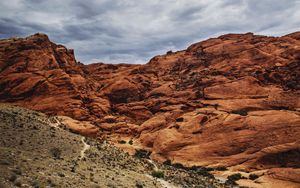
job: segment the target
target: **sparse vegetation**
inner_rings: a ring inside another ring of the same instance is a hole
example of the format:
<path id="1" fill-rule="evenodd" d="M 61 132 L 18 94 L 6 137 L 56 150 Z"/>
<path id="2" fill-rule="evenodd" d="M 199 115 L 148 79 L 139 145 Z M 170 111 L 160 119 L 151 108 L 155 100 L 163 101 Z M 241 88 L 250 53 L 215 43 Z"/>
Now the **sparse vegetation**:
<path id="1" fill-rule="evenodd" d="M 173 167 L 178 168 L 184 169 L 185 168 L 182 164 L 178 163 L 176 163 L 172 164 Z"/>
<path id="2" fill-rule="evenodd" d="M 0 152 L 3 157 L 0 160 L 5 171 L 1 172 L 3 177 L 0 176 L 0 182 L 6 182 L 3 187 L 8 184 L 14 187 L 21 187 L 25 185 L 31 187 L 54 187 L 58 186 L 65 187 L 93 187 L 96 183 L 100 187 L 104 187 L 111 183 L 112 186 L 119 187 L 122 185 L 125 187 L 155 187 L 157 182 L 156 178 L 164 178 L 172 183 L 189 187 L 194 187 L 197 185 L 203 185 L 205 187 L 221 187 L 219 182 L 202 176 L 195 172 L 199 167 L 185 167 L 181 164 L 176 164 L 183 169 L 175 169 L 171 163 L 171 159 L 164 162 L 170 165 L 155 164 L 159 170 L 154 166 L 146 163 L 144 158 L 148 158 L 151 152 L 141 149 L 136 151 L 136 158 L 133 158 L 116 147 L 106 143 L 89 140 L 90 150 L 86 153 L 85 160 L 78 160 L 82 150 L 82 136 L 68 132 L 67 130 L 52 128 L 49 126 L 40 124 L 39 119 L 47 120 L 48 116 L 20 110 L 9 113 L 2 113 L 0 108 L 0 117 L 3 123 L 1 126 L 5 127 L 8 133 L 0 139 L 0 142 L 4 141 L 6 145 L 9 143 L 11 148 L 18 151 L 24 148 L 32 149 L 33 146 L 38 152 L 24 152 L 23 155 L 12 155 L 10 151 L 5 149 Z M 11 139 L 11 135 L 20 133 L 25 137 Z M 39 135 L 33 133 L 34 127 L 38 127 Z M 15 163 L 12 157 L 16 157 L 15 161 L 22 161 L 22 163 Z M 152 175 L 155 179 L 151 179 L 144 174 Z M 20 141 L 23 141 L 23 145 L 19 146 Z M 134 141 L 126 140 L 128 144 Z M 53 158 L 58 159 L 53 163 Z M 68 181 L 71 176 L 73 181 Z M 43 171 L 43 177 L 39 172 Z M 138 172 L 141 176 L 135 176 Z M 14 126 L 10 125 L 14 122 Z M 32 144 L 39 143 L 36 145 Z"/>
<path id="3" fill-rule="evenodd" d="M 232 111 L 233 114 L 238 114 L 242 116 L 247 116 L 248 115 L 248 111 L 245 109 L 239 109 L 241 110 Z"/>
<path id="4" fill-rule="evenodd" d="M 200 169 L 202 170 L 209 171 L 213 171 L 214 169 L 209 167 L 197 166 L 194 166 L 190 167 L 185 167 L 185 169 L 190 170 L 196 171 Z"/>
<path id="5" fill-rule="evenodd" d="M 233 174 L 227 177 L 226 184 L 237 185 L 236 181 L 237 181 L 243 178 L 243 177 L 240 173 L 237 173 Z"/>
<path id="6" fill-rule="evenodd" d="M 32 183 L 32 186 L 35 188 L 40 188 L 41 186 L 40 187 L 40 182 L 38 180 L 34 180 Z"/>
<path id="7" fill-rule="evenodd" d="M 22 171 L 20 167 L 16 167 L 16 168 L 12 170 L 15 174 L 20 175 L 22 175 Z"/>
<path id="8" fill-rule="evenodd" d="M 180 118 L 176 118 L 176 122 L 183 122 L 184 120 L 184 118 L 182 117 L 178 117 Z"/>
<path id="9" fill-rule="evenodd" d="M 242 175 L 240 173 L 237 173 L 233 174 L 229 176 L 228 177 L 227 179 L 236 181 L 240 179 L 242 179 Z"/>
<path id="10" fill-rule="evenodd" d="M 9 178 L 9 181 L 14 182 L 17 178 L 16 174 L 12 174 Z"/>
<path id="11" fill-rule="evenodd" d="M 227 167 L 223 166 L 219 166 L 215 168 L 215 170 L 220 171 L 226 171 L 227 169 Z"/>
<path id="12" fill-rule="evenodd" d="M 121 144 L 125 144 L 128 143 L 124 140 L 119 140 L 118 143 Z"/>
<path id="13" fill-rule="evenodd" d="M 208 177 L 213 179 L 215 177 L 208 171 L 212 171 L 211 170 L 210 168 L 201 167 L 199 168 L 198 168 L 195 170 L 197 174 L 201 175 L 202 176 Z"/>
<path id="14" fill-rule="evenodd" d="M 214 179 L 214 175 L 209 172 L 215 170 L 212 168 L 200 166 L 185 167 L 185 166 L 179 163 L 174 163 L 176 164 L 172 164 L 173 167 L 183 169 L 189 171 L 193 171 L 199 175 L 207 177 Z"/>
<path id="15" fill-rule="evenodd" d="M 171 165 L 171 160 L 167 159 L 169 160 L 164 161 L 163 164 L 166 165 Z"/>
<path id="16" fill-rule="evenodd" d="M 136 187 L 139 188 L 143 188 L 144 187 L 142 182 L 138 181 L 136 183 Z"/>
<path id="17" fill-rule="evenodd" d="M 208 117 L 206 116 L 205 116 L 201 119 L 200 124 L 202 126 L 208 121 Z"/>
<path id="18" fill-rule="evenodd" d="M 22 184 L 20 180 L 16 180 L 14 183 L 15 186 L 20 187 L 22 186 Z"/>
<path id="19" fill-rule="evenodd" d="M 258 178 L 259 178 L 259 176 L 255 174 L 250 174 L 249 177 L 250 180 L 254 180 Z"/>
<path id="20" fill-rule="evenodd" d="M 55 159 L 60 159 L 61 155 L 61 150 L 59 148 L 55 147 L 56 148 L 52 148 L 50 151 L 50 152 L 54 158 Z"/>
<path id="21" fill-rule="evenodd" d="M 143 149 L 139 149 L 135 151 L 137 152 L 134 154 L 135 157 L 140 158 L 149 158 L 149 157 L 151 153 L 152 152 L 147 151 Z"/>
<path id="22" fill-rule="evenodd" d="M 65 177 L 65 174 L 60 172 L 58 172 L 58 176 L 63 177 Z"/>
<path id="23" fill-rule="evenodd" d="M 169 52 L 168 50 L 166 54 L 169 55 L 173 53 L 171 50 Z"/>
<path id="24" fill-rule="evenodd" d="M 154 177 L 159 178 L 164 178 L 164 172 L 159 170 L 156 170 L 152 171 L 151 175 Z"/>

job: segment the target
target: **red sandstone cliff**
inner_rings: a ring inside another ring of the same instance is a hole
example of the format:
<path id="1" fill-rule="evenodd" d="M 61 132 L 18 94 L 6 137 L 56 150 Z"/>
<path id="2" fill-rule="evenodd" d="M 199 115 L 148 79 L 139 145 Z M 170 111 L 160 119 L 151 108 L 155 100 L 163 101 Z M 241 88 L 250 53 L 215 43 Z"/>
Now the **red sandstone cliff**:
<path id="1" fill-rule="evenodd" d="M 300 155 L 300 32 L 280 37 L 270 37 L 248 34 L 229 34 L 194 44 L 182 51 L 172 52 L 152 58 L 150 62 L 144 65 L 120 65 L 100 64 L 84 65 L 76 62 L 73 51 L 49 41 L 46 35 L 38 34 L 22 39 L 4 39 L 0 41 L 0 101 L 12 103 L 51 114 L 64 115 L 80 120 L 90 121 L 99 129 L 99 133 L 113 137 L 117 135 L 134 138 L 136 144 L 151 151 L 151 157 L 162 162 L 166 160 L 187 165 L 224 166 L 250 171 L 255 170 L 268 169 L 277 177 L 296 183 L 300 183 L 295 174 L 299 175 Z M 293 173 L 280 174 L 283 169 Z"/>

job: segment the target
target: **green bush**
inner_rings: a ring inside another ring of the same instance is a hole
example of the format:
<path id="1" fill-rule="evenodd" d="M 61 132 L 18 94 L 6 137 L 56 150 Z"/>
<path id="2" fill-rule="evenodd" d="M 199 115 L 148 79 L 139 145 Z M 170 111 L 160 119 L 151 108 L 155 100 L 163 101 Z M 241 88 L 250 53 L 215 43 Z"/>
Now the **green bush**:
<path id="1" fill-rule="evenodd" d="M 250 174 L 249 177 L 249 179 L 254 180 L 258 178 L 259 178 L 259 176 L 255 174 Z"/>
<path id="2" fill-rule="evenodd" d="M 184 118 L 182 117 L 178 117 L 180 118 L 176 118 L 176 122 L 183 122 L 184 120 Z"/>
<path id="3" fill-rule="evenodd" d="M 121 144 L 126 144 L 126 141 L 124 140 L 119 140 L 118 143 Z"/>
<path id="4" fill-rule="evenodd" d="M 238 114 L 242 116 L 247 116 L 248 115 L 248 111 L 245 109 L 239 109 L 241 110 L 232 111 L 233 114 Z"/>
<path id="5" fill-rule="evenodd" d="M 183 164 L 179 163 L 176 163 L 172 164 L 173 167 L 181 169 L 186 169 L 186 168 Z"/>
<path id="6" fill-rule="evenodd" d="M 171 165 L 176 168 L 185 169 L 184 165 L 183 165 L 180 163 L 175 163 Z"/>
<path id="7" fill-rule="evenodd" d="M 16 168 L 12 170 L 12 172 L 18 175 L 22 175 L 22 171 L 20 167 L 18 165 Z"/>
<path id="8" fill-rule="evenodd" d="M 202 176 L 208 177 L 214 179 L 214 175 L 213 175 L 208 171 L 211 169 L 203 168 L 197 168 L 196 173 Z"/>
<path id="9" fill-rule="evenodd" d="M 227 185 L 236 185 L 238 184 L 234 181 L 230 180 L 227 179 L 225 183 Z"/>
<path id="10" fill-rule="evenodd" d="M 160 178 L 164 178 L 164 172 L 163 171 L 155 170 L 154 171 L 153 170 L 151 174 L 153 177 Z"/>
<path id="11" fill-rule="evenodd" d="M 234 174 L 233 174 L 227 177 L 227 179 L 225 183 L 227 184 L 236 185 L 238 184 L 235 182 L 243 178 L 241 174 L 240 173 L 236 173 Z"/>
<path id="12" fill-rule="evenodd" d="M 175 163 L 171 165 L 173 166 L 173 167 L 186 170 L 187 171 L 192 171 L 202 176 L 208 177 L 214 179 L 214 176 L 209 172 L 213 170 L 213 168 L 200 166 L 185 167 L 185 166 L 179 163 Z"/>
<path id="13" fill-rule="evenodd" d="M 55 159 L 60 159 L 61 155 L 61 150 L 60 149 L 55 147 L 56 148 L 52 148 L 50 151 L 50 152 Z"/>
<path id="14" fill-rule="evenodd" d="M 9 178 L 9 181 L 14 182 L 17 178 L 16 174 L 12 174 Z"/>
<path id="15" fill-rule="evenodd" d="M 38 180 L 34 180 L 32 183 L 32 186 L 35 188 L 40 188 L 41 186 L 40 187 L 40 182 Z"/>
<path id="16" fill-rule="evenodd" d="M 17 179 L 14 183 L 15 186 L 19 187 L 23 186 L 22 185 L 21 181 L 18 180 Z"/>
<path id="17" fill-rule="evenodd" d="M 163 164 L 166 165 L 171 165 L 171 163 L 172 165 L 171 160 L 167 159 L 169 160 L 164 161 Z"/>
<path id="18" fill-rule="evenodd" d="M 242 179 L 242 175 L 240 173 L 237 173 L 233 174 L 227 177 L 228 180 L 231 180 L 236 181 L 240 179 Z"/>
<path id="19" fill-rule="evenodd" d="M 220 171 L 226 171 L 227 169 L 227 167 L 223 166 L 219 166 L 215 168 L 215 170 Z"/>
<path id="20" fill-rule="evenodd" d="M 136 150 L 136 151 L 134 155 L 135 157 L 140 158 L 149 158 L 149 157 L 151 153 L 151 152 L 141 149 L 140 149 Z"/>

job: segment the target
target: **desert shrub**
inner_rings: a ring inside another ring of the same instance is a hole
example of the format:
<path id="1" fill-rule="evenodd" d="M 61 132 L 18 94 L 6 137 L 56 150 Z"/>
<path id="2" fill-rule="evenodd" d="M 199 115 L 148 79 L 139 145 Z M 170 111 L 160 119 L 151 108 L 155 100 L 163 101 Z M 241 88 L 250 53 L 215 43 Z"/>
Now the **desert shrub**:
<path id="1" fill-rule="evenodd" d="M 232 111 L 233 114 L 238 114 L 242 116 L 247 116 L 248 115 L 248 111 L 245 109 L 239 109 L 241 110 Z"/>
<path id="2" fill-rule="evenodd" d="M 143 188 L 144 186 L 142 182 L 138 181 L 136 183 L 136 187 L 139 188 Z"/>
<path id="3" fill-rule="evenodd" d="M 208 177 L 214 179 L 214 176 L 208 171 L 212 171 L 215 169 L 208 167 L 198 166 L 186 167 L 183 165 L 179 163 L 176 163 L 172 164 L 173 167 L 186 170 L 187 171 L 193 171 L 193 172 L 198 174 L 202 176 Z"/>
<path id="4" fill-rule="evenodd" d="M 65 177 L 65 174 L 60 172 L 57 173 L 59 177 Z"/>
<path id="5" fill-rule="evenodd" d="M 183 169 L 194 171 L 213 171 L 214 169 L 210 167 L 198 166 L 194 166 L 190 167 L 186 167 Z"/>
<path id="6" fill-rule="evenodd" d="M 215 168 L 215 170 L 220 171 L 226 171 L 227 169 L 227 167 L 223 166 L 219 166 Z"/>
<path id="7" fill-rule="evenodd" d="M 240 179 L 242 179 L 242 175 L 240 173 L 237 173 L 233 174 L 227 177 L 227 179 L 231 180 L 236 181 Z"/>
<path id="8" fill-rule="evenodd" d="M 52 148 L 50 151 L 51 155 L 56 159 L 60 159 L 61 155 L 61 150 L 60 149 L 55 147 L 56 148 Z"/>
<path id="9" fill-rule="evenodd" d="M 151 174 L 153 177 L 160 178 L 164 178 L 164 172 L 163 171 L 155 170 L 154 171 L 153 170 Z"/>
<path id="10" fill-rule="evenodd" d="M 119 140 L 118 143 L 121 144 L 126 144 L 126 141 L 124 140 Z"/>
<path id="11" fill-rule="evenodd" d="M 201 167 L 203 168 L 198 168 L 195 170 L 197 174 L 201 175 L 202 176 L 208 177 L 214 179 L 214 175 L 213 175 L 208 171 L 212 171 L 211 170 L 210 168 Z"/>
<path id="12" fill-rule="evenodd" d="M 227 185 L 236 185 L 238 184 L 234 181 L 230 180 L 227 179 L 225 183 Z"/>
<path id="13" fill-rule="evenodd" d="M 139 149 L 137 150 L 136 151 L 134 155 L 135 157 L 140 158 L 149 158 L 150 154 L 152 153 L 143 149 Z"/>
<path id="14" fill-rule="evenodd" d="M 162 163 L 165 165 L 171 165 L 171 160 L 167 159 L 169 160 L 166 160 Z"/>
<path id="15" fill-rule="evenodd" d="M 17 178 L 16 174 L 12 174 L 9 178 L 9 181 L 14 182 Z"/>
<path id="16" fill-rule="evenodd" d="M 288 80 L 290 81 L 286 81 L 285 85 L 287 85 L 285 86 L 289 88 L 287 89 L 297 89 L 299 87 L 299 83 L 297 81 L 293 80 Z"/>
<path id="17" fill-rule="evenodd" d="M 178 163 L 175 163 L 171 165 L 176 168 L 185 169 L 185 168 L 182 164 Z"/>
<path id="18" fill-rule="evenodd" d="M 169 55 L 173 53 L 171 50 L 169 52 L 168 50 L 166 54 Z"/>
<path id="19" fill-rule="evenodd" d="M 184 120 L 184 118 L 182 117 L 178 117 L 180 118 L 176 118 L 176 122 L 183 122 Z"/>
<path id="20" fill-rule="evenodd" d="M 23 186 L 22 185 L 21 181 L 18 180 L 17 179 L 14 183 L 15 186 L 19 187 Z"/>
<path id="21" fill-rule="evenodd" d="M 22 175 L 22 171 L 20 167 L 19 166 L 17 167 L 11 171 L 18 175 Z"/>
<path id="22" fill-rule="evenodd" d="M 200 122 L 200 126 L 201 124 L 202 126 L 208 121 L 208 117 L 206 116 L 204 116 Z"/>
<path id="23" fill-rule="evenodd" d="M 41 186 L 40 187 L 40 182 L 38 180 L 34 180 L 31 185 L 32 185 L 32 187 L 36 188 L 40 188 Z"/>
<path id="24" fill-rule="evenodd" d="M 243 178 L 241 174 L 240 173 L 237 173 L 233 174 L 227 177 L 226 184 L 237 185 L 236 181 L 237 181 Z"/>
<path id="25" fill-rule="evenodd" d="M 255 174 L 250 174 L 249 177 L 249 179 L 254 180 L 258 178 L 259 178 L 259 176 Z"/>

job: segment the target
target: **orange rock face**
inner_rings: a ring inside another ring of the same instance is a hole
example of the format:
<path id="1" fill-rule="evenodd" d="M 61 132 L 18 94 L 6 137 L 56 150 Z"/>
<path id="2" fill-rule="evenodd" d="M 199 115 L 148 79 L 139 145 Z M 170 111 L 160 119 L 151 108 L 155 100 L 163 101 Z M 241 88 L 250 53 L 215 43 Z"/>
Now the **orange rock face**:
<path id="1" fill-rule="evenodd" d="M 47 36 L 38 34 L 22 39 L 5 39 L 0 41 L 0 101 L 12 103 L 51 114 L 69 116 L 75 119 L 89 121 L 98 128 L 100 133 L 107 136 L 121 136 L 132 137 L 141 147 L 152 151 L 151 158 L 162 162 L 166 160 L 187 165 L 224 166 L 240 169 L 253 170 L 270 169 L 273 178 L 299 183 L 296 175 L 293 175 L 293 168 L 297 174 L 300 163 L 300 32 L 280 37 L 270 37 L 254 35 L 250 33 L 225 35 L 194 44 L 185 50 L 154 57 L 146 65 L 128 65 L 124 64 L 112 65 L 102 63 L 85 65 L 76 62 L 73 51 L 49 41 Z M 286 169 L 287 174 L 277 168 Z"/>

